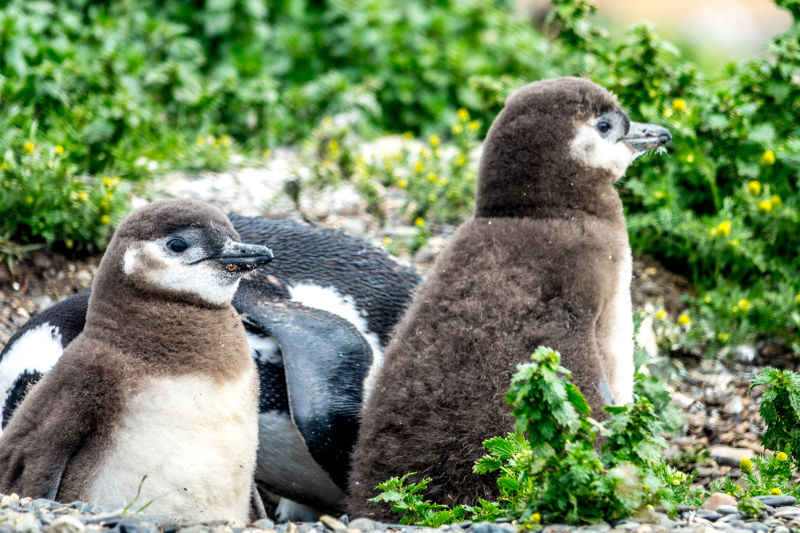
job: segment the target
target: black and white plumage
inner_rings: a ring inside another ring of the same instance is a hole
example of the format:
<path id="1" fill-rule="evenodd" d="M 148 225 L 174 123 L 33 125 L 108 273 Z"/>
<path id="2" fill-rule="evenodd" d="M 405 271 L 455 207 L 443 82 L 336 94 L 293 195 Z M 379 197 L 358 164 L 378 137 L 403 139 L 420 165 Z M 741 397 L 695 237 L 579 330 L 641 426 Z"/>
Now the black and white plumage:
<path id="1" fill-rule="evenodd" d="M 403 266 L 383 252 L 362 241 L 333 230 L 313 227 L 289 221 L 231 215 L 230 219 L 243 242 L 270 246 L 276 258 L 268 267 L 242 280 L 233 302 L 244 323 L 251 352 L 257 363 L 261 382 L 257 483 L 270 493 L 321 510 L 339 510 L 343 500 L 350 454 L 357 435 L 360 409 L 374 381 L 391 330 L 404 311 L 420 279 L 411 267 Z M 67 345 L 82 331 L 90 292 L 86 289 L 39 313 L 13 335 L 0 355 L 0 407 L 4 426 L 29 386 L 50 369 Z M 283 517 L 304 517 L 289 509 Z"/>

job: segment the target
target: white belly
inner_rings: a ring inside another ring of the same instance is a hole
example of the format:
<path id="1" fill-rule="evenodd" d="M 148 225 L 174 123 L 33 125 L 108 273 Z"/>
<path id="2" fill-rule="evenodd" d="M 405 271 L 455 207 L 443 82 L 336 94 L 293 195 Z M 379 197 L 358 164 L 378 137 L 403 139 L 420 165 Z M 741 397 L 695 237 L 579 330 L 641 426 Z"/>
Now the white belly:
<path id="1" fill-rule="evenodd" d="M 629 249 L 623 258 L 619 269 L 615 292 L 612 297 L 609 312 L 610 333 L 608 339 L 607 354 L 609 354 L 611 363 L 607 369 L 609 373 L 609 386 L 615 405 L 621 405 L 633 401 L 633 387 L 634 365 L 633 361 L 634 343 L 633 321 L 630 288 L 632 273 L 632 261 Z"/>
<path id="2" fill-rule="evenodd" d="M 178 519 L 195 521 L 224 520 L 247 522 L 258 438 L 258 387 L 254 365 L 243 377 L 231 382 L 217 382 L 197 376 L 154 379 L 129 401 L 109 450 L 97 468 L 89 489 L 89 501 L 111 509 L 125 507 L 135 499 L 140 483 L 145 476 L 138 499 L 130 508 L 131 512 L 150 502 L 144 513 L 170 516 Z"/>

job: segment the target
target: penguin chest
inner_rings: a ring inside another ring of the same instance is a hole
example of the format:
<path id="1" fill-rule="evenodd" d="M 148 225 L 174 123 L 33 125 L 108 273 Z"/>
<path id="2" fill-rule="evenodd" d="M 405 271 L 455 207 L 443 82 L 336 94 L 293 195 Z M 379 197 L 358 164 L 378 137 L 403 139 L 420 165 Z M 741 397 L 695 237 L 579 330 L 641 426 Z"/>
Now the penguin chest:
<path id="1" fill-rule="evenodd" d="M 135 510 L 149 503 L 145 512 L 193 521 L 220 520 L 247 521 L 258 437 L 258 391 L 257 376 L 253 365 L 239 378 L 229 381 L 218 381 L 197 375 L 152 379 L 130 399 L 112 437 L 108 448 L 89 483 L 88 498 L 91 502 L 110 508 L 120 508 L 134 502 L 130 509 Z"/>

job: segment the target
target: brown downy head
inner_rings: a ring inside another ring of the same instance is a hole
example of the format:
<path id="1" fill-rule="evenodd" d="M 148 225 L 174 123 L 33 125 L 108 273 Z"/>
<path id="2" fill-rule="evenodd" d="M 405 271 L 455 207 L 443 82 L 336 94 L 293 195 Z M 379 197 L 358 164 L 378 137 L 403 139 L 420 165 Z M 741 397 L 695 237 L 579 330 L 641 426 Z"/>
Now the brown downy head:
<path id="1" fill-rule="evenodd" d="M 192 200 L 168 200 L 154 203 L 135 211 L 124 220 L 115 233 L 101 262 L 93 287 L 92 300 L 119 301 L 126 298 L 146 298 L 154 301 L 163 300 L 213 308 L 229 305 L 238 286 L 239 281 L 244 274 L 269 262 L 273 256 L 269 248 L 238 242 L 239 237 L 229 220 L 222 212 L 209 204 Z"/>
<path id="2" fill-rule="evenodd" d="M 567 77 L 531 83 L 518 90 L 507 100 L 504 108 L 494 121 L 487 136 L 481 160 L 476 199 L 476 217 L 563 217 L 578 212 L 604 217 L 621 216 L 621 203 L 613 186 L 634 159 L 646 151 L 660 147 L 671 139 L 669 132 L 660 126 L 632 122 L 621 108 L 615 97 L 598 85 L 584 79 Z"/>

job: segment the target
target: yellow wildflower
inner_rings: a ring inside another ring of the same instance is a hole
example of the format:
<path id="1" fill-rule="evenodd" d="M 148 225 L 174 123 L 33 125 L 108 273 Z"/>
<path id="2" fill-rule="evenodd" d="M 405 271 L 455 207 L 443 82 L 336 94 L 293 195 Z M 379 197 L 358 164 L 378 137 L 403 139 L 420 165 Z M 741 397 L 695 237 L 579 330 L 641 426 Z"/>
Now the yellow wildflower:
<path id="1" fill-rule="evenodd" d="M 667 313 L 664 309 L 660 309 L 656 314 L 656 318 L 659 320 L 663 320 L 667 317 Z"/>
<path id="2" fill-rule="evenodd" d="M 384 245 L 389 245 L 392 243 L 392 239 L 390 237 L 386 236 L 383 240 Z"/>
<path id="3" fill-rule="evenodd" d="M 435 173 L 431 172 L 427 174 L 427 180 L 430 182 L 435 182 L 438 176 Z"/>
<path id="4" fill-rule="evenodd" d="M 644 484 L 642 487 L 645 492 L 649 491 L 649 489 L 648 485 Z"/>
<path id="5" fill-rule="evenodd" d="M 33 152 L 34 152 L 35 148 L 34 144 L 30 141 L 26 141 L 23 146 L 23 150 L 24 152 L 29 154 Z"/>
<path id="6" fill-rule="evenodd" d="M 782 200 L 779 195 L 775 194 L 770 197 L 770 202 L 772 203 L 773 207 L 777 207 L 781 205 L 782 204 Z"/>
<path id="7" fill-rule="evenodd" d="M 736 491 L 740 491 L 743 490 L 741 486 L 737 484 L 735 487 Z"/>
<path id="8" fill-rule="evenodd" d="M 537 524 L 541 522 L 541 517 L 540 513 L 533 513 L 531 516 L 531 522 L 535 523 Z"/>
<path id="9" fill-rule="evenodd" d="M 107 224 L 110 222 L 110 218 L 109 215 L 105 214 L 101 216 L 101 223 L 103 224 Z"/>
<path id="10" fill-rule="evenodd" d="M 403 179 L 400 179 L 397 183 L 398 188 L 403 189 L 405 189 L 407 186 L 407 181 Z"/>
<path id="11" fill-rule="evenodd" d="M 85 191 L 80 191 L 78 194 L 78 199 L 82 201 L 86 201 L 88 198 L 88 193 Z"/>
<path id="12" fill-rule="evenodd" d="M 664 108 L 662 112 L 662 115 L 666 118 L 670 118 L 673 114 L 673 113 L 672 109 L 668 108 Z"/>
<path id="13" fill-rule="evenodd" d="M 785 462 L 788 458 L 788 455 L 784 452 L 781 451 L 776 454 L 776 459 L 781 462 Z"/>
<path id="14" fill-rule="evenodd" d="M 424 165 L 421 161 L 417 161 L 414 166 L 414 172 L 419 174 L 420 173 L 424 170 Z"/>
<path id="15" fill-rule="evenodd" d="M 740 299 L 737 304 L 737 305 L 741 310 L 746 312 L 747 311 L 751 308 L 751 304 L 749 300 L 747 299 Z"/>
<path id="16" fill-rule="evenodd" d="M 419 228 L 423 227 L 425 224 L 425 222 L 423 218 L 421 217 L 417 217 L 414 222 L 415 226 Z"/>
<path id="17" fill-rule="evenodd" d="M 719 341 L 724 343 L 728 341 L 729 339 L 729 334 L 725 332 L 722 332 L 718 334 L 717 337 Z"/>
<path id="18" fill-rule="evenodd" d="M 110 176 L 105 176 L 103 179 L 103 184 L 107 187 L 109 187 L 111 183 L 111 179 Z"/>
<path id="19" fill-rule="evenodd" d="M 466 164 L 467 160 L 467 159 L 463 154 L 459 154 L 456 158 L 454 162 L 455 166 L 462 166 Z"/>
<path id="20" fill-rule="evenodd" d="M 469 120 L 470 116 L 468 111 L 464 108 L 460 108 L 457 112 L 458 119 L 462 121 L 466 121 Z"/>
<path id="21" fill-rule="evenodd" d="M 408 131 L 403 134 L 404 139 L 408 140 L 412 140 L 414 137 L 413 133 L 409 131 Z"/>
<path id="22" fill-rule="evenodd" d="M 681 98 L 676 98 L 676 99 L 672 101 L 672 105 L 671 106 L 674 111 L 679 113 L 685 111 L 687 106 L 685 100 Z"/>
<path id="23" fill-rule="evenodd" d="M 439 136 L 434 134 L 429 137 L 429 142 L 433 147 L 437 147 L 441 144 L 441 140 Z"/>
<path id="24" fill-rule="evenodd" d="M 265 158 L 269 158 L 271 155 L 271 150 L 269 149 L 264 149 L 262 152 L 262 157 Z"/>
<path id="25" fill-rule="evenodd" d="M 725 220 L 717 226 L 717 233 L 721 236 L 725 236 L 729 235 L 731 227 L 731 224 L 729 220 Z"/>
<path id="26" fill-rule="evenodd" d="M 329 149 L 332 153 L 339 150 L 339 144 L 337 140 L 333 139 L 329 141 Z"/>
<path id="27" fill-rule="evenodd" d="M 444 186 L 448 184 L 448 179 L 445 177 L 440 177 L 436 182 L 437 185 L 440 186 Z"/>
<path id="28" fill-rule="evenodd" d="M 797 294 L 795 298 L 795 302 L 798 304 L 800 304 L 800 294 Z"/>
<path id="29" fill-rule="evenodd" d="M 0 169 L 5 170 L 7 170 L 9 167 L 8 163 L 6 161 L 2 161 L 4 162 L 0 163 Z"/>
<path id="30" fill-rule="evenodd" d="M 65 150 L 64 150 L 63 146 L 59 145 L 56 145 L 55 148 L 55 152 L 60 155 L 64 153 Z"/>
<path id="31" fill-rule="evenodd" d="M 717 228 L 715 227 L 711 228 L 710 227 L 709 232 L 710 236 L 715 237 L 717 234 Z"/>
<path id="32" fill-rule="evenodd" d="M 469 129 L 473 131 L 477 131 L 479 129 L 480 125 L 478 121 L 471 121 L 468 125 Z"/>
<path id="33" fill-rule="evenodd" d="M 681 314 L 677 319 L 677 323 L 682 326 L 691 324 L 691 320 L 689 316 L 685 314 Z"/>
<path id="34" fill-rule="evenodd" d="M 771 201 L 767 199 L 768 200 L 763 200 L 758 203 L 758 207 L 761 212 L 765 213 L 765 214 L 770 212 L 771 211 L 773 206 Z"/>
<path id="35" fill-rule="evenodd" d="M 201 136 L 198 136 L 195 141 L 195 144 L 198 146 L 202 146 L 204 145 L 206 140 L 205 137 Z"/>
<path id="36" fill-rule="evenodd" d="M 463 125 L 461 124 L 454 124 L 451 128 L 452 133 L 457 134 L 461 134 L 464 130 Z"/>
<path id="37" fill-rule="evenodd" d="M 782 492 L 779 488 L 775 487 L 777 488 L 772 488 L 769 492 L 770 495 L 781 495 L 782 493 Z"/>
<path id="38" fill-rule="evenodd" d="M 228 147 L 231 146 L 233 141 L 231 137 L 227 135 L 222 135 L 219 140 L 219 144 L 224 147 Z"/>
<path id="39" fill-rule="evenodd" d="M 327 128 L 333 125 L 333 121 L 330 117 L 326 117 L 322 119 L 321 124 L 322 127 Z"/>
<path id="40" fill-rule="evenodd" d="M 751 180 L 748 184 L 748 191 L 751 195 L 756 196 L 760 194 L 762 189 L 761 184 L 759 181 L 755 180 Z"/>
<path id="41" fill-rule="evenodd" d="M 659 200 L 663 199 L 666 195 L 666 192 L 662 190 L 657 190 L 655 191 L 654 192 L 654 198 L 658 200 Z"/>
<path id="42" fill-rule="evenodd" d="M 686 156 L 686 162 L 688 163 L 692 163 L 695 161 L 695 157 L 694 154 L 691 153 Z"/>
<path id="43" fill-rule="evenodd" d="M 703 302 L 707 304 L 711 303 L 712 300 L 710 296 L 709 295 L 705 295 L 703 298 Z"/>
<path id="44" fill-rule="evenodd" d="M 118 185 L 120 182 L 120 177 L 116 176 L 114 176 L 113 178 L 112 176 L 111 184 L 114 186 Z"/>
<path id="45" fill-rule="evenodd" d="M 750 471 L 752 469 L 753 465 L 752 461 L 748 458 L 747 457 L 743 457 L 740 461 L 739 466 L 740 470 L 745 473 Z"/>
<path id="46" fill-rule="evenodd" d="M 680 480 L 676 478 L 677 479 L 673 479 L 672 482 L 673 485 L 676 486 L 680 485 L 681 481 Z"/>
<path id="47" fill-rule="evenodd" d="M 32 196 L 28 196 L 27 198 L 26 196 L 26 203 L 31 204 L 32 204 L 34 200 Z"/>
<path id="48" fill-rule="evenodd" d="M 766 150 L 761 157 L 761 164 L 765 166 L 771 166 L 776 162 L 776 158 L 775 153 L 771 150 Z"/>
<path id="49" fill-rule="evenodd" d="M 65 242 L 66 245 L 68 249 L 69 249 L 73 248 L 74 244 L 74 241 L 70 239 L 66 239 Z"/>

